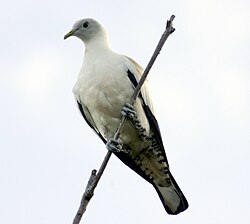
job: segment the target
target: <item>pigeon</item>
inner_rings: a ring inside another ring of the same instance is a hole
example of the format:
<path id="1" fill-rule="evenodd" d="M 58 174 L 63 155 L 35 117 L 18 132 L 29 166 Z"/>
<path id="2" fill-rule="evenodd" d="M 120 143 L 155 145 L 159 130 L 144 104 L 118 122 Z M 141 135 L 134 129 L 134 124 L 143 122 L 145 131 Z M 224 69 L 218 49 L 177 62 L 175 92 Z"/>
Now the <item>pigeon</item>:
<path id="1" fill-rule="evenodd" d="M 102 25 L 92 18 L 86 18 L 76 22 L 70 32 L 65 35 L 64 40 L 73 35 L 82 40 L 85 46 L 84 59 L 76 82 L 73 88 L 73 92 L 79 109 L 83 117 L 88 124 L 106 145 L 107 149 L 112 151 L 123 163 L 133 170 L 148 182 L 153 185 L 159 196 L 167 213 L 173 215 L 179 214 L 188 208 L 188 202 L 174 178 L 171 174 L 160 131 L 158 123 L 156 119 L 152 101 L 149 92 L 147 79 L 142 87 L 138 97 L 133 105 L 129 104 L 132 95 L 143 72 L 143 68 L 134 60 L 129 57 L 116 53 L 111 49 L 107 33 Z M 114 135 L 123 115 L 127 117 L 124 127 L 118 140 L 114 140 Z"/>

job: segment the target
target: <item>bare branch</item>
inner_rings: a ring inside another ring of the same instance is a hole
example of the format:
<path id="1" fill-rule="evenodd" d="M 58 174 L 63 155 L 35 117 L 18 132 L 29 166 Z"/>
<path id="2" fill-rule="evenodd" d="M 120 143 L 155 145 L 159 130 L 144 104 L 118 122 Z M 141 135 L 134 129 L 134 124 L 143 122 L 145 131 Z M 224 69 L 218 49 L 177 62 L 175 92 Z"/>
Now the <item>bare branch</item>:
<path id="1" fill-rule="evenodd" d="M 80 206 L 77 212 L 73 221 L 73 224 L 79 224 L 88 204 L 90 200 L 93 196 L 94 194 L 94 190 L 96 187 L 103 173 L 112 154 L 112 152 L 108 151 L 101 165 L 97 174 L 96 175 L 96 170 L 92 170 L 91 176 L 90 177 L 86 188 L 81 200 Z M 172 27 L 172 23 L 175 17 L 173 14 L 167 22 L 165 30 L 160 39 L 156 48 L 148 64 L 145 69 L 139 82 L 131 98 L 130 104 L 133 105 L 136 100 L 136 99 L 140 92 L 142 86 L 146 79 L 149 72 L 153 65 L 163 46 L 169 35 L 173 33 L 176 30 Z M 119 137 L 124 126 L 124 124 L 126 120 L 126 116 L 122 116 L 122 118 L 117 130 L 114 136 L 114 139 L 119 139 Z"/>

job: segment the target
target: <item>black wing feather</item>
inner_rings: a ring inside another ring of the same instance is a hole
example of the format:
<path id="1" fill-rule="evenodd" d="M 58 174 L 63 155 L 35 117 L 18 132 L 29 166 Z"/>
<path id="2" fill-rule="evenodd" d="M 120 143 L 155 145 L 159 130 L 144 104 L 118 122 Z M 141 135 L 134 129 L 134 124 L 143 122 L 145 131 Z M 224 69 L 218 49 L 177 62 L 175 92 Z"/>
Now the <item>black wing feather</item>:
<path id="1" fill-rule="evenodd" d="M 139 97 L 142 102 L 142 105 L 147 118 L 149 122 L 150 126 L 153 131 L 158 142 L 163 150 L 163 153 L 165 157 L 167 163 L 168 165 L 166 154 L 165 152 L 163 143 L 159 126 L 157 121 L 151 110 L 147 104 L 145 102 L 142 96 L 141 92 L 140 91 Z M 134 86 L 135 88 L 138 84 L 138 83 L 134 74 L 128 69 L 127 74 L 128 72 L 128 77 Z"/>
<path id="2" fill-rule="evenodd" d="M 77 101 L 78 107 L 82 115 L 86 122 L 96 133 L 101 139 L 104 143 L 105 145 L 107 141 L 106 140 L 101 134 L 100 132 L 99 132 L 95 129 L 87 118 L 82 105 L 81 103 Z"/>

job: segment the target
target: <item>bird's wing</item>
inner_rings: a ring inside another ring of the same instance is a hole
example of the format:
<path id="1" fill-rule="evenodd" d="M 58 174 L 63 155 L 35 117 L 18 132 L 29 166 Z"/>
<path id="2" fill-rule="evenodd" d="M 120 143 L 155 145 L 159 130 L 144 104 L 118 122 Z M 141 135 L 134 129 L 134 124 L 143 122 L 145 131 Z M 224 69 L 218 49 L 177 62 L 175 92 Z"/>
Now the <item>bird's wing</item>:
<path id="1" fill-rule="evenodd" d="M 83 117 L 87 123 L 95 132 L 101 139 L 104 143 L 105 145 L 107 141 L 106 140 L 102 135 L 97 128 L 93 119 L 88 109 L 83 103 L 78 100 L 77 99 L 77 104 L 80 111 Z"/>
<path id="2" fill-rule="evenodd" d="M 146 116 L 148 120 L 151 130 L 154 134 L 157 140 L 158 144 L 160 144 L 161 148 L 164 149 L 163 143 L 159 126 L 154 114 L 154 109 L 152 101 L 150 96 L 149 93 L 147 80 L 146 80 L 142 87 L 140 92 L 139 97 L 141 100 L 143 109 Z M 128 68 L 128 76 L 131 82 L 133 83 L 134 87 L 136 87 L 141 77 L 143 72 L 143 68 L 135 61 L 131 58 L 127 57 L 132 63 L 133 64 L 135 68 L 133 72 Z M 163 150 L 164 157 L 165 157 L 167 163 L 167 158 L 165 152 L 165 150 Z"/>
<path id="3" fill-rule="evenodd" d="M 129 60 L 133 65 L 135 69 L 133 70 L 135 71 L 129 71 L 133 74 L 129 74 L 129 77 L 133 84 L 135 86 L 136 86 L 140 79 L 142 75 L 144 70 L 136 61 L 129 57 L 126 58 L 129 59 Z M 141 91 L 142 97 L 145 103 L 146 104 L 148 105 L 152 113 L 154 114 L 154 110 L 152 100 L 149 94 L 148 93 L 148 83 L 147 79 L 146 79 L 141 89 Z M 131 79 L 135 79 L 136 81 L 137 82 L 132 81 Z M 134 75 L 134 78 L 133 77 Z"/>
<path id="4" fill-rule="evenodd" d="M 117 157 L 123 161 L 123 162 L 137 173 L 146 180 L 152 184 L 155 188 L 166 210 L 170 214 L 177 214 L 183 211 L 188 208 L 188 203 L 185 197 L 182 192 L 171 173 L 169 167 L 166 154 L 164 148 L 160 131 L 158 123 L 154 115 L 154 112 L 152 102 L 150 98 L 146 82 L 142 87 L 139 95 L 139 99 L 141 100 L 142 107 L 150 126 L 150 130 L 153 137 L 151 141 L 150 139 L 149 141 L 153 150 L 152 152 L 146 147 L 139 153 L 138 158 L 141 158 L 137 160 L 129 155 L 122 153 L 116 153 Z M 143 70 L 134 60 L 128 58 L 132 63 L 133 67 L 128 67 L 127 75 L 131 82 L 135 89 L 138 82 L 141 77 Z M 160 172 L 160 177 L 152 173 L 148 173 L 147 167 L 151 167 L 151 171 Z M 166 179 L 161 183 L 158 181 L 163 179 L 161 178 Z M 151 154 L 148 158 L 147 153 Z M 145 160 L 142 163 L 142 157 Z"/>

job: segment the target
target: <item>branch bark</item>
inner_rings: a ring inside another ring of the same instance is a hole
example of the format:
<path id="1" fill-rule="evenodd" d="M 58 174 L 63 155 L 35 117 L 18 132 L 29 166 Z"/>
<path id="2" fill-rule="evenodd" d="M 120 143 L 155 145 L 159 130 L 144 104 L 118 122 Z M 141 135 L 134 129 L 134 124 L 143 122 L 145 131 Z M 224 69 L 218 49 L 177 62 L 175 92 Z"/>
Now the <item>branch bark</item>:
<path id="1" fill-rule="evenodd" d="M 98 173 L 96 170 L 92 170 L 89 180 L 84 193 L 81 200 L 80 206 L 74 218 L 73 223 L 74 224 L 79 224 L 83 215 L 86 210 L 88 204 L 94 194 L 94 191 L 103 173 L 112 154 L 112 152 L 108 151 L 100 167 Z M 148 64 L 145 69 L 139 82 L 131 98 L 130 103 L 132 105 L 135 103 L 136 99 L 140 92 L 142 86 L 146 79 L 149 72 L 153 65 L 163 46 L 169 35 L 173 33 L 175 30 L 172 26 L 173 21 L 175 17 L 173 14 L 167 22 L 165 30 L 161 37 L 155 50 Z M 127 116 L 122 116 L 122 118 L 117 130 L 114 136 L 114 139 L 118 140 L 119 138 L 125 122 L 127 118 L 125 117 Z"/>

